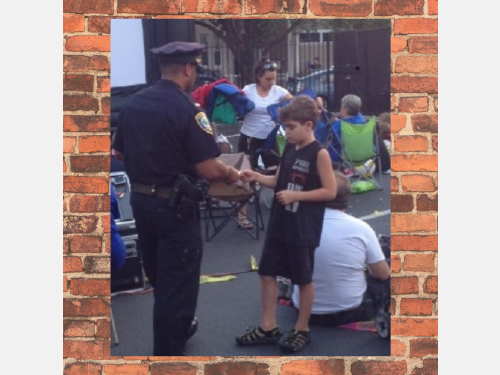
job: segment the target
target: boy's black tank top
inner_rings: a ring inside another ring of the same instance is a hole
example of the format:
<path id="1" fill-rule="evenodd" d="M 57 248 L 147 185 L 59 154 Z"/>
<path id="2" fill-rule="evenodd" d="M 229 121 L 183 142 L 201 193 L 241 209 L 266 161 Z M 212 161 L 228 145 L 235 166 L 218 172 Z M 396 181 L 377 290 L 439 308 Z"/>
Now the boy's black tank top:
<path id="1" fill-rule="evenodd" d="M 304 201 L 296 202 L 287 205 L 283 205 L 275 198 L 272 206 L 267 234 L 268 238 L 282 241 L 293 245 L 313 247 L 319 246 L 323 222 L 323 217 L 325 209 L 325 202 L 308 202 Z M 282 190 L 309 191 L 321 188 L 322 184 L 317 169 L 317 159 L 319 151 L 323 148 L 317 140 L 296 151 L 294 144 L 287 144 L 283 153 L 280 165 L 275 194 Z"/>

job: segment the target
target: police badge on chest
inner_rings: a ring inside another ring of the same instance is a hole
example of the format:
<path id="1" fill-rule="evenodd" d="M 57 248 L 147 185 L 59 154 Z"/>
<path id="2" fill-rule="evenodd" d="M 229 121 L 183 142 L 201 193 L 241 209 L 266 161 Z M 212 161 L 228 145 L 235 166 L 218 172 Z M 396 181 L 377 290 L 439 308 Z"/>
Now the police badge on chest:
<path id="1" fill-rule="evenodd" d="M 207 117 L 205 113 L 204 112 L 200 112 L 196 114 L 195 119 L 199 127 L 205 132 L 209 134 L 213 135 L 213 130 Z"/>

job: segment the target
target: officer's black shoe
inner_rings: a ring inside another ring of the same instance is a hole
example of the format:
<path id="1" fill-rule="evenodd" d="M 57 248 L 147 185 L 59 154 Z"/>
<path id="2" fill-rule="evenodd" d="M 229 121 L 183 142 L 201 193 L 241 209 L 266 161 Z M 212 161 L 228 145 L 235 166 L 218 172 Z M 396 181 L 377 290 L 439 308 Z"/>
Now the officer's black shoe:
<path id="1" fill-rule="evenodd" d="M 195 316 L 188 331 L 188 333 L 187 338 L 189 339 L 197 332 L 198 326 L 198 320 L 196 316 Z"/>

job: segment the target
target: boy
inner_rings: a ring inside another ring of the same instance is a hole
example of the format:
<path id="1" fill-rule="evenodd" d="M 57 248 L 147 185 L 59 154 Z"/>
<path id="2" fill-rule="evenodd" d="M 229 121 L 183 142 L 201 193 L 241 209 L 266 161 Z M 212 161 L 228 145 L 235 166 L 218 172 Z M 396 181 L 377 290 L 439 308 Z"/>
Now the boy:
<path id="1" fill-rule="evenodd" d="M 381 137 L 383 139 L 389 141 L 391 140 L 391 114 L 386 112 L 385 113 L 381 113 L 378 118 L 377 127 L 378 133 Z"/>
<path id="2" fill-rule="evenodd" d="M 384 142 L 384 144 L 387 149 L 389 154 L 390 154 L 391 148 L 391 114 L 386 112 L 380 114 L 378 119 L 377 128 L 378 133 L 380 137 Z"/>
<path id="3" fill-rule="evenodd" d="M 240 345 L 270 344 L 277 343 L 282 336 L 276 324 L 276 311 L 278 288 L 276 276 L 282 276 L 291 279 L 292 283 L 299 286 L 300 304 L 300 311 L 296 324 L 289 337 L 279 344 L 282 351 L 297 352 L 309 343 L 311 337 L 308 324 L 314 296 L 314 287 L 312 283 L 312 276 L 314 260 L 314 250 L 319 244 L 326 201 L 334 199 L 336 195 L 336 182 L 329 154 L 314 137 L 314 129 L 319 116 L 315 102 L 308 97 L 300 96 L 293 99 L 290 104 L 280 110 L 279 119 L 285 126 L 285 132 L 288 140 L 276 176 L 267 176 L 248 170 L 240 172 L 243 183 L 253 181 L 275 190 L 266 239 L 259 266 L 261 284 L 262 314 L 260 326 L 237 337 L 236 341 Z"/>

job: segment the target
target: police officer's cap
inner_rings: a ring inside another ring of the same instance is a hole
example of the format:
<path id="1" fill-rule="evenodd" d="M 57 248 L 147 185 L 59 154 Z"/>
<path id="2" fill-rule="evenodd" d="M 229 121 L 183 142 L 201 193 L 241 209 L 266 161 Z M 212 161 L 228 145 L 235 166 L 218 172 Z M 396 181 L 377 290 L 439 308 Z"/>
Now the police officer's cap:
<path id="1" fill-rule="evenodd" d="M 151 49 L 151 52 L 159 57 L 160 60 L 164 62 L 181 63 L 192 63 L 201 66 L 201 53 L 206 46 L 198 43 L 194 43 L 177 41 L 178 42 L 172 42 L 156 48 Z"/>

